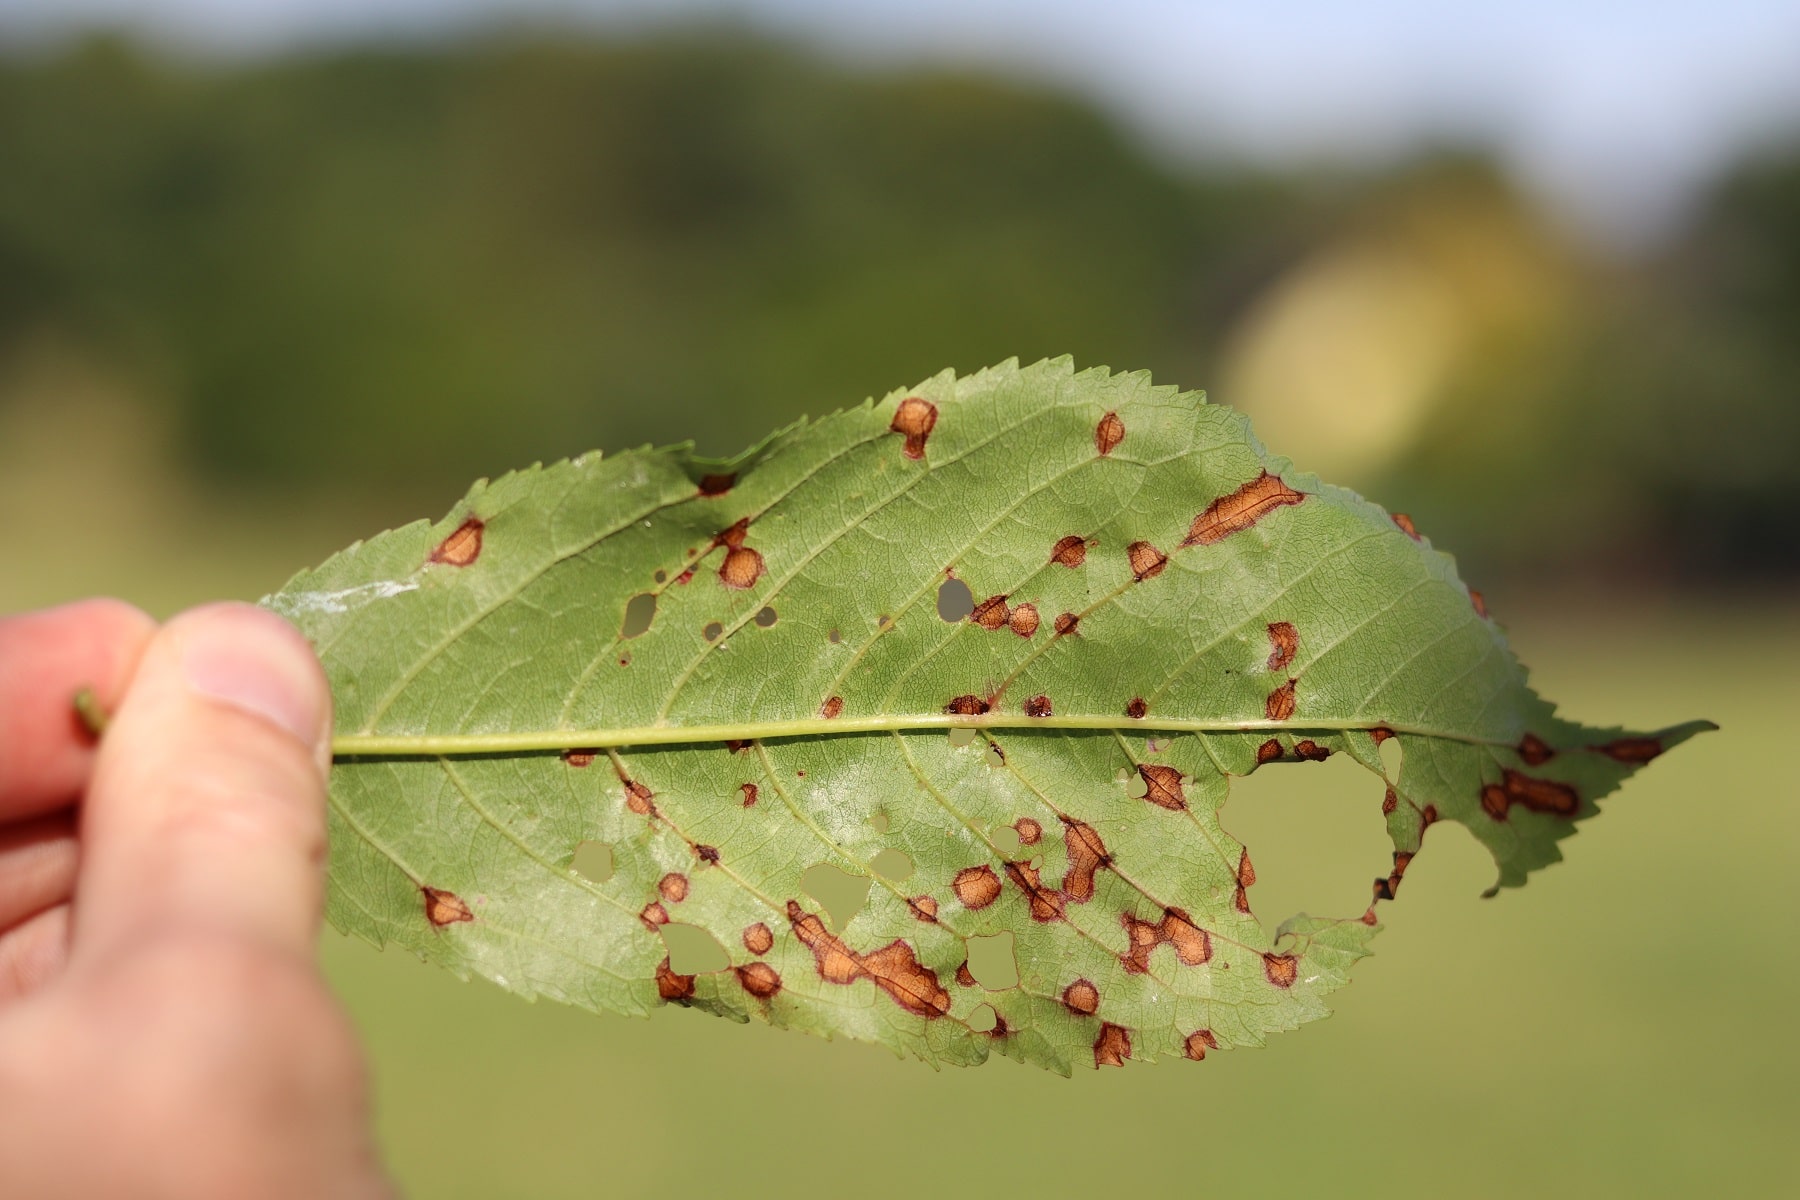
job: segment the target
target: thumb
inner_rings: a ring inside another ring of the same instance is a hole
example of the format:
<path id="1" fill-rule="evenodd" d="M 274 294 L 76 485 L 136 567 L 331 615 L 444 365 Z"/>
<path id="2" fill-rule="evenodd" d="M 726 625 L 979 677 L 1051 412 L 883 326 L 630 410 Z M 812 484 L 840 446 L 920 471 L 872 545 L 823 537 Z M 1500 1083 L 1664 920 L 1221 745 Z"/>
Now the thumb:
<path id="1" fill-rule="evenodd" d="M 279 617 L 248 605 L 226 604 L 194 609 L 165 624 L 145 650 L 135 677 L 104 736 L 81 817 L 81 862 L 75 902 L 71 963 L 166 934 L 218 934 L 309 957 L 321 912 L 325 849 L 325 780 L 329 765 L 330 696 L 320 665 L 303 637 Z"/>

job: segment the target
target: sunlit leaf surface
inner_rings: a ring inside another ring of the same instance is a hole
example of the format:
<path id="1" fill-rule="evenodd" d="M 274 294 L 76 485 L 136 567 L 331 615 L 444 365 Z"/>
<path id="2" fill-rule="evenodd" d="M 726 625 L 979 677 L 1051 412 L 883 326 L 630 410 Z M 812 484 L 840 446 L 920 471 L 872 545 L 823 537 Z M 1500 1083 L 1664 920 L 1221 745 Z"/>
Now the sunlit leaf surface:
<path id="1" fill-rule="evenodd" d="M 786 430 L 734 462 L 699 461 L 682 448 L 585 457 L 480 483 L 448 514 L 353 546 L 267 600 L 314 638 L 334 683 L 340 736 L 332 786 L 330 919 L 337 926 L 527 995 L 635 1015 L 667 1003 L 880 1043 L 933 1062 L 978 1063 L 995 1051 L 1056 1070 L 1226 1050 L 1323 1015 L 1436 821 L 1461 822 L 1494 854 L 1498 887 L 1520 885 L 1622 779 L 1706 723 L 1643 734 L 1561 721 L 1533 692 L 1481 600 L 1408 521 L 1267 455 L 1239 414 L 1137 376 L 1075 371 L 1062 361 L 937 377 L 881 401 Z M 1395 846 L 1368 896 L 1346 896 L 1339 915 L 1289 917 L 1272 938 L 1256 914 L 1253 856 L 1220 822 L 1234 776 L 1347 754 L 1371 773 L 1363 803 Z"/>

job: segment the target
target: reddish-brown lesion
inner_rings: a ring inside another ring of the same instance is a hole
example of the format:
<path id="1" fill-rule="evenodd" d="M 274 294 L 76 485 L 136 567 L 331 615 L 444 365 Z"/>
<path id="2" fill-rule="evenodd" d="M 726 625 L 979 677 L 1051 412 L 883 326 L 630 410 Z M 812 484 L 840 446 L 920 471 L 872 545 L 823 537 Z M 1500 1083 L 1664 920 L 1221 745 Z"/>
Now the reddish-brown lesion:
<path id="1" fill-rule="evenodd" d="M 624 789 L 626 807 L 633 813 L 640 816 L 656 816 L 657 811 L 652 790 L 644 784 L 621 775 L 620 779 Z"/>
<path id="2" fill-rule="evenodd" d="M 987 907 L 1000 896 L 1002 888 L 998 876 L 986 864 L 962 869 L 955 875 L 951 888 L 964 908 L 975 910 Z"/>
<path id="3" fill-rule="evenodd" d="M 1130 544 L 1127 549 L 1129 566 L 1136 581 L 1142 582 L 1155 577 L 1163 572 L 1168 562 L 1167 556 L 1147 541 L 1139 541 Z"/>
<path id="4" fill-rule="evenodd" d="M 745 927 L 742 933 L 742 941 L 746 949 L 752 954 L 760 956 L 767 953 L 773 946 L 773 933 L 765 923 L 757 922 Z"/>
<path id="5" fill-rule="evenodd" d="M 1125 426 L 1116 411 L 1106 412 L 1095 427 L 1095 443 L 1097 451 L 1101 456 L 1107 456 L 1122 442 L 1126 433 Z"/>
<path id="6" fill-rule="evenodd" d="M 1292 954 L 1280 955 L 1265 953 L 1263 957 L 1266 977 L 1271 984 L 1282 989 L 1290 988 L 1298 980 L 1298 959 Z"/>
<path id="7" fill-rule="evenodd" d="M 766 963 L 760 962 L 752 962 L 735 968 L 735 973 L 741 985 L 746 992 L 757 999 L 767 1001 L 782 990 L 782 981 L 778 972 Z"/>
<path id="8" fill-rule="evenodd" d="M 1217 499 L 1195 518 L 1181 546 L 1211 546 L 1233 534 L 1249 529 L 1278 508 L 1301 503 L 1307 495 L 1287 486 L 1279 477 L 1264 471 L 1257 477 L 1231 493 Z"/>
<path id="9" fill-rule="evenodd" d="M 1387 877 L 1375 879 L 1373 887 L 1374 900 L 1393 900 L 1408 868 L 1414 856 L 1414 852 L 1396 851 L 1393 857 L 1393 868 Z"/>
<path id="10" fill-rule="evenodd" d="M 1042 827 L 1038 821 L 1029 817 L 1021 817 L 1014 823 L 1012 827 L 1018 836 L 1022 845 L 1028 846 L 1037 844 L 1042 838 Z"/>
<path id="11" fill-rule="evenodd" d="M 599 755 L 599 751 L 591 749 L 571 749 L 563 752 L 561 758 L 566 765 L 576 768 L 584 768 L 591 765 Z"/>
<path id="12" fill-rule="evenodd" d="M 1007 603 L 1008 597 L 1002 594 L 991 596 L 977 603 L 972 610 L 968 619 L 986 630 L 995 631 L 1007 625 L 1011 617 L 1011 611 Z"/>
<path id="13" fill-rule="evenodd" d="M 1183 778 L 1181 772 L 1173 767 L 1157 764 L 1141 764 L 1136 768 L 1146 787 L 1144 800 L 1167 810 L 1181 810 L 1187 807 Z"/>
<path id="14" fill-rule="evenodd" d="M 1070 1012 L 1083 1016 L 1090 1016 L 1097 1012 L 1100 1001 L 1100 995 L 1095 984 L 1085 978 L 1078 978 L 1063 990 L 1061 998 L 1064 1005 Z"/>
<path id="15" fill-rule="evenodd" d="M 677 974 L 672 969 L 669 957 L 665 957 L 658 965 L 655 972 L 655 980 L 660 998 L 666 1002 L 683 1002 L 693 997 L 696 989 L 695 976 Z"/>
<path id="16" fill-rule="evenodd" d="M 1026 602 L 1013 608 L 1008 621 L 1009 628 L 1017 635 L 1028 639 L 1033 636 L 1039 627 L 1040 619 L 1035 605 Z"/>
<path id="17" fill-rule="evenodd" d="M 752 782 L 747 782 L 740 785 L 739 790 L 742 798 L 741 806 L 745 808 L 753 807 L 759 799 L 759 786 Z"/>
<path id="18" fill-rule="evenodd" d="M 1282 685 L 1271 692 L 1265 700 L 1265 718 L 1272 721 L 1284 721 L 1293 717 L 1296 707 L 1296 690 L 1297 680 L 1290 678 Z"/>
<path id="19" fill-rule="evenodd" d="M 976 986 L 976 981 L 969 969 L 966 961 L 958 965 L 954 975 L 955 980 L 958 985 L 967 988 Z"/>
<path id="20" fill-rule="evenodd" d="M 474 914 L 466 903 L 453 892 L 428 886 L 421 886 L 426 917 L 434 928 L 442 928 L 451 924 L 474 921 Z"/>
<path id="21" fill-rule="evenodd" d="M 1235 909 L 1240 913 L 1248 914 L 1251 910 L 1247 895 L 1247 889 L 1256 883 L 1256 872 L 1246 849 L 1240 851 L 1240 858 L 1235 877 L 1236 886 L 1234 900 Z"/>
<path id="22" fill-rule="evenodd" d="M 1297 656 L 1298 636 L 1296 628 L 1291 622 L 1271 622 L 1267 628 L 1271 649 L 1265 668 L 1271 672 L 1284 672 Z"/>
<path id="23" fill-rule="evenodd" d="M 671 872 L 664 875 L 658 882 L 657 889 L 663 900 L 669 903 L 678 903 L 686 899 L 689 892 L 689 881 L 686 875 L 676 872 Z"/>
<path id="24" fill-rule="evenodd" d="M 910 459 L 919 460 L 924 458 L 927 441 L 938 419 L 938 409 L 934 404 L 920 397 L 908 397 L 899 404 L 890 425 L 890 431 L 901 434 L 905 439 L 903 454 Z"/>
<path id="25" fill-rule="evenodd" d="M 821 705 L 819 712 L 824 719 L 836 719 L 842 714 L 844 707 L 844 700 L 839 696 L 834 695 L 828 697 Z"/>
<path id="26" fill-rule="evenodd" d="M 1060 539 L 1053 546 L 1050 561 L 1071 569 L 1080 567 L 1085 561 L 1089 543 L 1083 536 L 1070 534 Z"/>
<path id="27" fill-rule="evenodd" d="M 936 924 L 938 920 L 939 905 L 936 899 L 928 895 L 922 895 L 915 897 L 908 898 L 907 903 L 910 911 L 915 918 L 926 923 Z"/>
<path id="28" fill-rule="evenodd" d="M 766 571 L 766 565 L 760 552 L 746 545 L 749 523 L 749 518 L 743 518 L 716 536 L 710 549 L 723 546 L 727 551 L 718 573 L 722 584 L 729 589 L 744 590 L 753 587 Z"/>
<path id="29" fill-rule="evenodd" d="M 1415 541 L 1421 541 L 1422 539 L 1412 519 L 1408 514 L 1401 512 L 1391 514 L 1392 522 L 1409 537 Z"/>
<path id="30" fill-rule="evenodd" d="M 704 497 L 713 498 L 728 494 L 735 484 L 736 478 L 735 474 L 725 473 L 723 474 L 709 474 L 702 477 L 698 485 L 699 494 Z"/>
<path id="31" fill-rule="evenodd" d="M 946 714 L 961 716 L 979 716 L 987 713 L 990 708 L 989 702 L 982 697 L 972 694 L 965 694 L 954 698 L 945 705 Z"/>
<path id="32" fill-rule="evenodd" d="M 1479 617 L 1485 620 L 1490 618 L 1490 613 L 1482 593 L 1476 589 L 1470 588 L 1468 592 L 1471 605 L 1473 609 Z"/>
<path id="33" fill-rule="evenodd" d="M 1152 955 L 1158 946 L 1168 944 L 1174 948 L 1179 961 L 1185 965 L 1196 966 L 1208 963 L 1212 953 L 1210 933 L 1196 925 L 1185 910 L 1172 907 L 1165 909 L 1162 919 L 1157 922 L 1144 921 L 1129 913 L 1121 913 L 1121 923 L 1127 934 L 1128 950 L 1119 957 L 1127 973 L 1142 974 L 1148 972 Z"/>
<path id="34" fill-rule="evenodd" d="M 1053 715 L 1053 703 L 1048 695 L 1040 694 L 1029 698 L 1024 703 L 1023 710 L 1026 716 L 1039 719 L 1046 718 Z"/>
<path id="35" fill-rule="evenodd" d="M 652 901 L 643 908 L 638 915 L 640 922 L 649 930 L 654 933 L 663 925 L 669 924 L 670 918 L 669 913 L 662 903 L 658 901 Z"/>
<path id="36" fill-rule="evenodd" d="M 1526 764 L 1533 767 L 1541 765 L 1555 756 L 1555 750 L 1535 734 L 1527 732 L 1521 740 L 1517 748 L 1517 753 Z"/>
<path id="37" fill-rule="evenodd" d="M 1201 1061 L 1205 1059 L 1207 1050 L 1219 1048 L 1216 1036 L 1209 1029 L 1202 1029 L 1189 1034 L 1184 1042 L 1184 1057 L 1194 1061 Z"/>
<path id="38" fill-rule="evenodd" d="M 946 1015 L 950 1008 L 950 998 L 934 972 L 920 963 L 912 946 L 900 938 L 864 955 L 851 949 L 843 940 L 828 931 L 818 916 L 806 913 L 795 900 L 787 903 L 787 912 L 797 937 L 813 952 L 818 973 L 825 982 L 845 986 L 866 977 L 909 1013 L 931 1020 Z"/>
<path id="39" fill-rule="evenodd" d="M 1255 754 L 1256 761 L 1261 766 L 1280 759 L 1284 753 L 1278 740 L 1274 738 L 1269 738 L 1259 745 Z"/>
<path id="40" fill-rule="evenodd" d="M 1517 804 L 1535 812 L 1570 818 L 1577 814 L 1580 804 L 1579 793 L 1567 783 L 1530 776 L 1511 769 L 1504 769 L 1501 782 L 1484 785 L 1481 792 L 1481 806 L 1494 820 L 1507 820 L 1511 806 Z"/>
<path id="41" fill-rule="evenodd" d="M 1628 765 L 1640 765 L 1649 762 L 1663 753 L 1664 748 L 1659 739 L 1652 737 L 1624 737 L 1604 744 L 1588 747 L 1593 751 Z"/>
<path id="42" fill-rule="evenodd" d="M 1133 697 L 1125 706 L 1125 713 L 1130 719 L 1139 720 L 1145 718 L 1148 712 L 1148 703 L 1141 697 Z"/>
<path id="43" fill-rule="evenodd" d="M 1105 1066 L 1120 1066 L 1131 1057 L 1132 1051 L 1130 1032 L 1124 1027 L 1108 1022 L 1103 1022 L 1093 1048 L 1096 1067 Z"/>
<path id="44" fill-rule="evenodd" d="M 1026 898 L 1032 919 L 1041 923 L 1063 919 L 1065 899 L 1061 892 L 1042 885 L 1039 871 L 1028 862 L 1008 862 L 1003 866 L 1008 878 L 1019 888 Z"/>
<path id="45" fill-rule="evenodd" d="M 1054 630 L 1057 637 L 1073 635 L 1078 631 L 1080 619 L 1077 614 L 1070 612 L 1064 612 L 1057 617 L 1054 623 Z"/>
<path id="46" fill-rule="evenodd" d="M 1310 739 L 1303 739 L 1296 742 L 1293 749 L 1296 756 L 1305 761 L 1324 761 L 1330 756 L 1331 751 Z"/>
<path id="47" fill-rule="evenodd" d="M 472 565 L 482 552 L 485 523 L 481 518 L 469 516 L 430 553 L 428 561 L 461 568 Z"/>
<path id="48" fill-rule="evenodd" d="M 1066 816 L 1062 818 L 1064 826 L 1064 837 L 1067 865 L 1061 889 L 1070 902 L 1084 903 L 1092 899 L 1095 891 L 1095 879 L 1098 870 L 1111 864 L 1112 858 L 1097 832 L 1088 824 Z"/>

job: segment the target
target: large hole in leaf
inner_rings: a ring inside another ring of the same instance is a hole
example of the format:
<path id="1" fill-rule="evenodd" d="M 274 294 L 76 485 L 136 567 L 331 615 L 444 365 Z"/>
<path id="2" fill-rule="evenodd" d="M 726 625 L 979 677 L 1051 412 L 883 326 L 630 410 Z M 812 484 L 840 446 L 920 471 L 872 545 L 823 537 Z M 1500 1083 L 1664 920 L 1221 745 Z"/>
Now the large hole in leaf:
<path id="1" fill-rule="evenodd" d="M 576 848 L 570 865 L 572 870 L 594 883 L 604 883 L 610 880 L 614 873 L 614 858 L 611 846 L 602 842 L 588 840 L 580 843 Z"/>
<path id="2" fill-rule="evenodd" d="M 1003 826 L 994 827 L 991 836 L 992 843 L 999 854 L 1010 859 L 1018 850 L 1021 844 L 1021 839 L 1017 830 L 1010 826 Z"/>
<path id="3" fill-rule="evenodd" d="M 961 622 L 970 616 L 973 611 L 974 603 L 971 591 L 963 581 L 951 577 L 939 586 L 937 597 L 937 612 L 943 621 L 951 623 Z"/>
<path id="4" fill-rule="evenodd" d="M 1397 736 L 1390 736 L 1380 744 L 1379 753 L 1384 772 L 1389 780 L 1398 781 L 1402 766 L 1403 754 L 1401 742 Z"/>
<path id="5" fill-rule="evenodd" d="M 1016 962 L 1013 933 L 1008 931 L 989 936 L 975 936 L 966 938 L 967 960 L 970 973 L 981 987 L 990 991 L 1000 991 L 1015 988 L 1020 983 Z"/>
<path id="6" fill-rule="evenodd" d="M 652 593 L 646 592 L 635 595 L 628 601 L 620 634 L 620 638 L 629 639 L 640 636 L 651 627 L 657 608 L 657 597 Z"/>
<path id="7" fill-rule="evenodd" d="M 984 1003 L 972 1011 L 967 1023 L 971 1030 L 978 1033 L 985 1033 L 990 1032 L 998 1026 L 998 1013 L 992 1006 Z"/>
<path id="8" fill-rule="evenodd" d="M 1278 762 L 1266 765 L 1247 778 L 1232 778 L 1229 800 L 1219 814 L 1224 828 L 1246 847 L 1257 879 L 1247 892 L 1252 911 L 1271 934 L 1280 923 L 1299 912 L 1324 917 L 1358 917 L 1370 904 L 1372 880 L 1391 871 L 1393 849 L 1381 810 L 1385 789 L 1382 780 L 1340 752 L 1321 762 Z"/>
<path id="9" fill-rule="evenodd" d="M 730 964 L 729 955 L 710 932 L 697 926 L 679 923 L 667 923 L 658 928 L 669 954 L 670 970 L 677 975 L 697 975 L 725 970 Z"/>
<path id="10" fill-rule="evenodd" d="M 871 862 L 870 866 L 876 873 L 889 880 L 898 881 L 906 879 L 913 873 L 914 867 L 910 858 L 900 850 L 890 848 L 882 850 Z"/>
<path id="11" fill-rule="evenodd" d="M 840 932 L 865 907 L 870 881 L 867 877 L 850 874 L 830 864 L 821 863 L 808 868 L 802 876 L 802 888 L 825 908 L 835 930 Z"/>

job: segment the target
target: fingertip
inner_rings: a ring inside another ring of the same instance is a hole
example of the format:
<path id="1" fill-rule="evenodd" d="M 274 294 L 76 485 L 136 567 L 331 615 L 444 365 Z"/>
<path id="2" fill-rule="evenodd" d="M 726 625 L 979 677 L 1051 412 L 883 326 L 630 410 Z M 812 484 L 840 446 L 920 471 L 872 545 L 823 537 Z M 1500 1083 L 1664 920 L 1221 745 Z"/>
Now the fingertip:
<path id="1" fill-rule="evenodd" d="M 177 646 L 183 679 L 196 694 L 234 707 L 266 721 L 296 738 L 307 748 L 323 773 L 330 765 L 331 701 L 328 682 L 312 646 L 294 626 L 274 613 L 252 605 L 230 602 L 207 605 L 186 611 L 167 623 L 167 634 Z"/>

